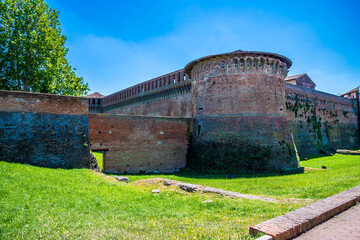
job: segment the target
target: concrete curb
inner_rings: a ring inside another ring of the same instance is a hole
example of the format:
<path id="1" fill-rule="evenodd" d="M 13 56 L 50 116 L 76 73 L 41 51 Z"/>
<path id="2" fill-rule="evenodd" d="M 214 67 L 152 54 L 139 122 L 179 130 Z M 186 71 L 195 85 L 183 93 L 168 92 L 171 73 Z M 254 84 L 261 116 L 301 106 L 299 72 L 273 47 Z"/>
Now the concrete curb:
<path id="1" fill-rule="evenodd" d="M 257 240 L 273 240 L 273 237 L 268 235 L 265 235 L 261 237 L 256 239 Z"/>
<path id="2" fill-rule="evenodd" d="M 250 227 L 250 235 L 256 235 L 261 232 L 272 237 L 275 240 L 283 240 L 292 238 L 327 220 L 339 213 L 355 205 L 360 201 L 360 185 L 330 197 L 318 201 L 312 204 L 266 221 Z"/>

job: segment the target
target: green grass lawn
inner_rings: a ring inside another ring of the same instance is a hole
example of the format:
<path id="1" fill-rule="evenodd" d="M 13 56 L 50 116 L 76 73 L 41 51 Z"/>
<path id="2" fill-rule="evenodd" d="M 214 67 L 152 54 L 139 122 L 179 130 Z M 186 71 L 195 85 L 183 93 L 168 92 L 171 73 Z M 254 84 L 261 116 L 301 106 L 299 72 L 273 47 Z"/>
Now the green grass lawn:
<path id="1" fill-rule="evenodd" d="M 234 179 L 225 179 L 225 176 L 207 176 L 187 175 L 183 173 L 167 175 L 129 175 L 131 182 L 145 178 L 162 177 L 245 193 L 275 197 L 284 200 L 280 203 L 272 203 L 254 200 L 221 198 L 215 195 L 183 192 L 175 188 L 137 184 L 133 183 L 127 184 L 120 183 L 107 176 L 84 169 L 49 169 L 13 163 L 0 162 L 0 239 L 158 239 L 249 239 L 248 230 L 250 226 L 308 204 L 308 200 L 285 201 L 289 198 L 303 198 L 320 199 L 360 184 L 360 156 L 348 156 L 336 155 L 332 157 L 316 158 L 301 162 L 302 167 L 313 168 L 303 174 L 275 176 L 238 176 Z M 153 188 L 160 188 L 160 194 L 151 194 Z M 319 170 L 324 165 L 327 170 Z M 204 199 L 213 201 L 204 203 Z"/>
<path id="2" fill-rule="evenodd" d="M 92 152 L 96 158 L 99 166 L 100 171 L 102 171 L 103 167 L 103 153 L 101 152 Z"/>
<path id="3" fill-rule="evenodd" d="M 281 198 L 321 199 L 335 194 L 356 186 L 360 184 L 360 156 L 335 154 L 334 156 L 319 156 L 305 161 L 301 161 L 300 165 L 306 168 L 305 172 L 300 174 L 286 175 L 241 175 L 237 176 L 233 179 L 226 179 L 228 175 L 209 175 L 195 176 L 185 172 L 172 174 L 160 175 L 127 175 L 131 181 L 135 181 L 139 179 L 156 177 L 165 178 L 196 184 L 249 194 L 251 194 Z M 326 170 L 320 168 L 326 166 Z"/>

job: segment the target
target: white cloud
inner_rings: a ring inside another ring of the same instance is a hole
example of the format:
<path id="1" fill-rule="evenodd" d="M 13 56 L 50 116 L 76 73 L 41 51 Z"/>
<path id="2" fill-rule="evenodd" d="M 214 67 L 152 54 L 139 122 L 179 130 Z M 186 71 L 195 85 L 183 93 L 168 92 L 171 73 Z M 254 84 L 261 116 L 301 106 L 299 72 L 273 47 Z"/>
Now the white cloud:
<path id="1" fill-rule="evenodd" d="M 78 36 L 68 41 L 70 50 L 69 55 L 72 63 L 78 70 L 78 74 L 88 81 L 92 92 L 98 91 L 104 94 L 109 94 L 135 84 L 182 68 L 189 62 L 197 58 L 212 54 L 232 51 L 240 49 L 247 50 L 275 52 L 286 56 L 293 60 L 293 66 L 289 74 L 307 73 L 316 82 L 319 90 L 335 93 L 344 92 L 360 84 L 360 68 L 349 65 L 344 57 L 326 48 L 321 42 L 316 33 L 310 26 L 278 17 L 255 9 L 250 9 L 239 11 L 228 9 L 224 9 L 213 12 L 209 12 L 198 9 L 190 9 L 178 18 L 179 25 L 168 34 L 137 42 L 125 41 L 107 36 L 103 37 L 92 35 Z"/>

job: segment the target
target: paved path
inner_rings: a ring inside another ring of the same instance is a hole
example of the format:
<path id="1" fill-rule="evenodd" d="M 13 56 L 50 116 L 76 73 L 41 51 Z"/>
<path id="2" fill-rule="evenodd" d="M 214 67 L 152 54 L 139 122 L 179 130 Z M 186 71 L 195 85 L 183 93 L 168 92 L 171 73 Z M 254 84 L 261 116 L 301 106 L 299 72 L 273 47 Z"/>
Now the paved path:
<path id="1" fill-rule="evenodd" d="M 357 205 L 345 211 L 323 223 L 319 225 L 299 236 L 293 239 L 300 240 L 318 240 L 316 239 L 323 240 L 353 240 L 360 239 L 360 204 Z"/>

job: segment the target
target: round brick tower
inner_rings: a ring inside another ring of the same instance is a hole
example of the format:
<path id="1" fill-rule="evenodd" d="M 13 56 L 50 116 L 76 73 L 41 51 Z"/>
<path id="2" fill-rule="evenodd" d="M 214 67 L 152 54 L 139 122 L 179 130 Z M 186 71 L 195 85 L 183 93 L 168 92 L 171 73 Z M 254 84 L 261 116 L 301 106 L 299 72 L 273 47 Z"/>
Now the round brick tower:
<path id="1" fill-rule="evenodd" d="M 285 113 L 285 87 L 284 80 L 292 63 L 288 58 L 277 54 L 262 52 L 239 51 L 209 56 L 190 62 L 185 68 L 185 72 L 190 75 L 192 83 L 192 98 L 194 122 L 192 141 L 188 156 L 188 166 L 197 169 L 231 172 L 237 172 L 254 171 L 258 172 L 271 171 L 282 168 L 294 168 L 298 166 L 295 150 Z"/>

